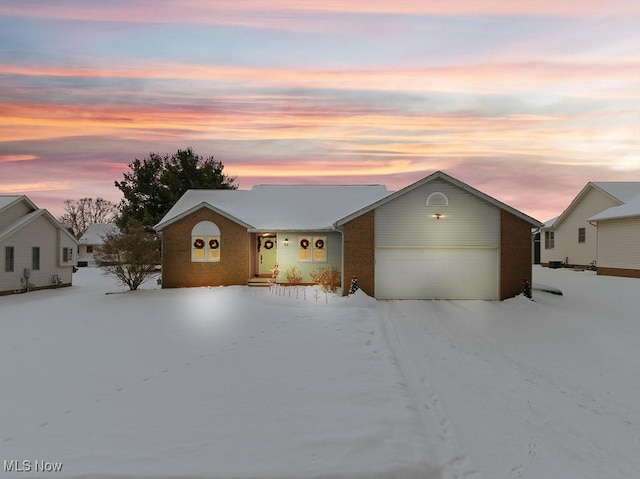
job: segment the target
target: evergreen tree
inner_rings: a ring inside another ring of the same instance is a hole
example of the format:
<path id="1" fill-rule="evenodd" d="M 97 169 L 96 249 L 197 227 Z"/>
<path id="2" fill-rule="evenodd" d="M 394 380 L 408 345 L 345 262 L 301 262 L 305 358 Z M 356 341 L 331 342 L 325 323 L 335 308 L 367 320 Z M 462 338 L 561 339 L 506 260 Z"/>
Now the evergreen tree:
<path id="1" fill-rule="evenodd" d="M 224 165 L 212 156 L 205 158 L 194 153 L 192 149 L 183 150 L 179 150 L 171 156 L 152 153 L 142 160 L 136 159 L 128 165 L 130 171 L 123 174 L 124 178 L 121 182 L 116 181 L 115 185 L 123 194 L 123 199 L 120 204 L 120 216 L 118 220 L 118 226 L 123 229 L 132 224 L 139 224 L 150 230 L 169 210 L 188 189 L 236 189 L 235 178 L 223 174 Z"/>
<path id="2" fill-rule="evenodd" d="M 523 282 L 523 295 L 528 298 L 531 299 L 532 299 L 532 295 L 531 286 L 530 282 L 526 279 L 524 279 Z"/>

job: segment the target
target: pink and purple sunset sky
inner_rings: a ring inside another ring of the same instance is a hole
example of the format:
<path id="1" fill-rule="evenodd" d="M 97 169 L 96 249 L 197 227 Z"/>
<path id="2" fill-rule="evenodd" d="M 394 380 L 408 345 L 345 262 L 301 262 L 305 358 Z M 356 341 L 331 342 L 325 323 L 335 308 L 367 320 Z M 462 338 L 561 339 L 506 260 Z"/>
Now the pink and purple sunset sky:
<path id="1" fill-rule="evenodd" d="M 425 0 L 242 0 L 3 0 L 0 4 L 0 194 L 25 194 L 55 215 L 62 214 L 63 200 L 100 196 L 118 203 L 121 197 L 114 185 L 133 159 L 190 147 L 202 156 L 216 156 L 243 189 L 259 183 L 385 184 L 391 190 L 399 189 L 439 169 L 542 221 L 558 215 L 588 181 L 640 181 L 640 2 L 636 0 L 437 1 Z"/>

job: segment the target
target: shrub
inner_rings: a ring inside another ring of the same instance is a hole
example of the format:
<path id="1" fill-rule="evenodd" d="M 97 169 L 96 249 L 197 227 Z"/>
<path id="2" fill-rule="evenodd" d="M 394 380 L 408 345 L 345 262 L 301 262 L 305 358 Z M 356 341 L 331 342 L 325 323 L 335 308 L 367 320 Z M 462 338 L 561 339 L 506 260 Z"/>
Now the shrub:
<path id="1" fill-rule="evenodd" d="M 155 273 L 156 266 L 160 261 L 160 255 L 155 237 L 151 234 L 146 232 L 142 226 L 133 226 L 123 231 L 112 231 L 107 233 L 104 238 L 104 244 L 96 258 L 98 264 L 103 270 L 104 274 L 113 276 L 121 283 L 128 286 L 130 290 L 135 290 L 149 277 Z"/>
<path id="2" fill-rule="evenodd" d="M 310 273 L 312 280 L 320 286 L 323 292 L 327 293 L 330 292 L 335 292 L 341 287 L 341 277 L 340 270 L 334 266 L 329 267 L 322 267 Z"/>
<path id="3" fill-rule="evenodd" d="M 287 281 L 288 284 L 297 284 L 301 283 L 302 279 L 302 276 L 300 272 L 296 266 L 291 266 L 290 268 L 286 270 L 285 274 Z"/>

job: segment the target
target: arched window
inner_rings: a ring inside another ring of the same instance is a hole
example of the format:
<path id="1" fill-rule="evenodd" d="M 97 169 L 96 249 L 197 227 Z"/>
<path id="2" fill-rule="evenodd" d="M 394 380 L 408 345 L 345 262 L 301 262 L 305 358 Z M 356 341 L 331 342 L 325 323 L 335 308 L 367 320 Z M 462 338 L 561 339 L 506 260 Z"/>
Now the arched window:
<path id="1" fill-rule="evenodd" d="M 443 193 L 439 192 L 433 192 L 427 197 L 426 204 L 428 206 L 448 206 L 448 200 L 447 196 Z"/>
<path id="2" fill-rule="evenodd" d="M 193 228 L 191 234 L 191 260 L 194 262 L 220 262 L 221 240 L 219 227 L 215 223 L 208 221 L 203 221 L 196 224 Z"/>

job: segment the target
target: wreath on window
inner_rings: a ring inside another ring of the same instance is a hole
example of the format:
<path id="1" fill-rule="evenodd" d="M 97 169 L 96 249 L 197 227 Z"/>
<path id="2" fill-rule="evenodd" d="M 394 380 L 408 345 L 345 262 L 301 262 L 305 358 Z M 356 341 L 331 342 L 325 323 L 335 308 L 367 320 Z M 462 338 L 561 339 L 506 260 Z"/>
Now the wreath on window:
<path id="1" fill-rule="evenodd" d="M 209 245 L 210 249 L 218 249 L 219 247 L 219 242 L 218 240 L 214 238 L 209 241 Z"/>
<path id="2" fill-rule="evenodd" d="M 322 249 L 324 246 L 324 240 L 320 239 L 317 239 L 315 243 L 315 247 L 318 249 Z"/>
<path id="3" fill-rule="evenodd" d="M 307 249 L 309 246 L 309 241 L 307 239 L 303 239 L 300 241 L 300 245 L 303 249 Z"/>
<path id="4" fill-rule="evenodd" d="M 265 249 L 269 250 L 273 248 L 274 246 L 274 245 L 273 241 L 269 240 L 266 240 L 264 244 Z"/>
<path id="5" fill-rule="evenodd" d="M 197 249 L 202 249 L 204 246 L 204 240 L 200 238 L 199 238 L 194 241 L 193 246 Z"/>

